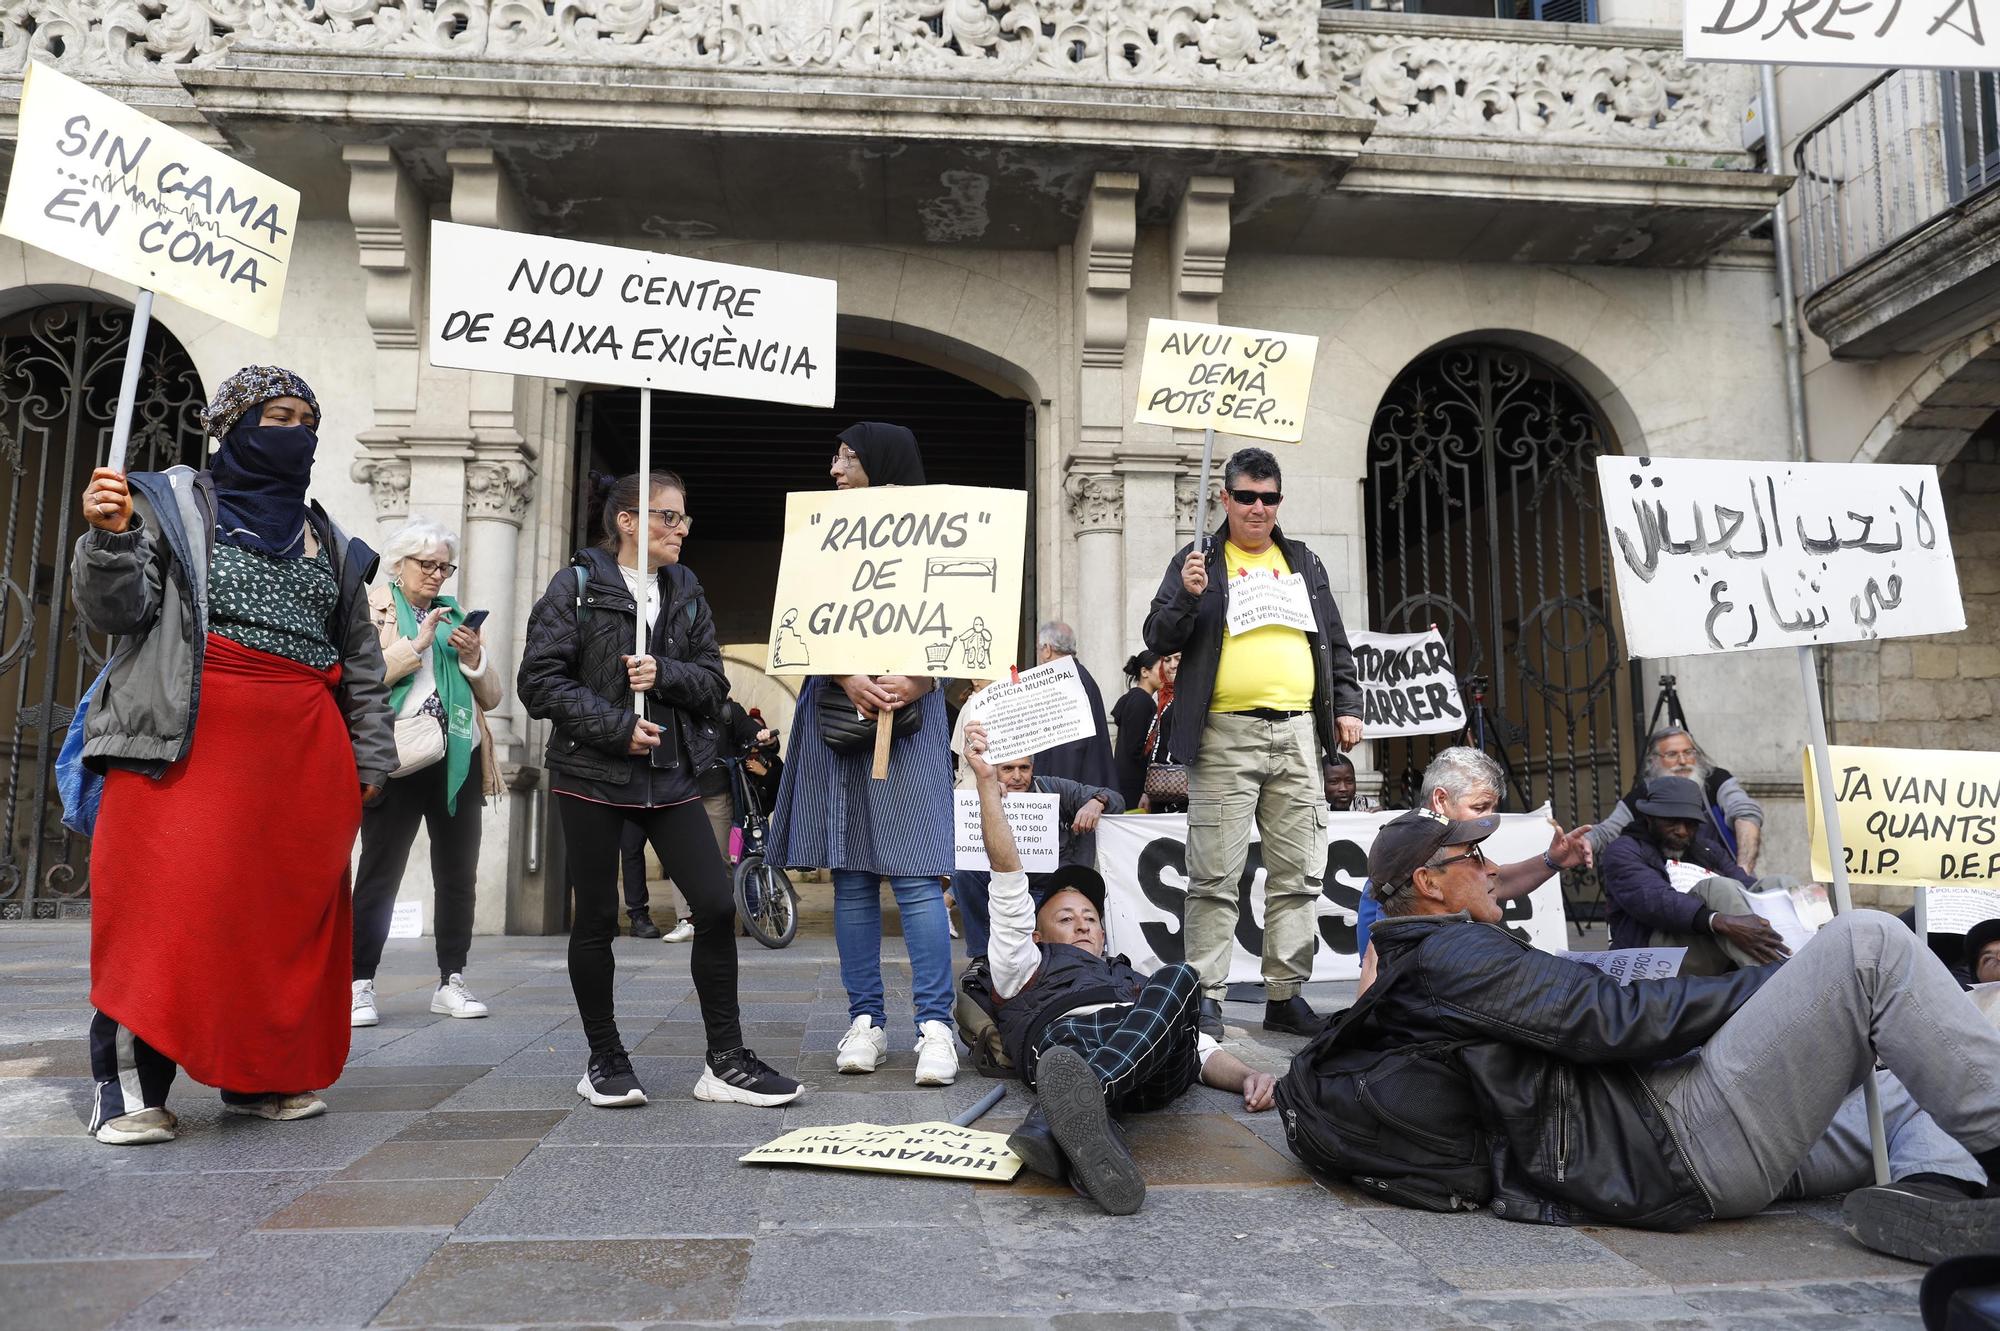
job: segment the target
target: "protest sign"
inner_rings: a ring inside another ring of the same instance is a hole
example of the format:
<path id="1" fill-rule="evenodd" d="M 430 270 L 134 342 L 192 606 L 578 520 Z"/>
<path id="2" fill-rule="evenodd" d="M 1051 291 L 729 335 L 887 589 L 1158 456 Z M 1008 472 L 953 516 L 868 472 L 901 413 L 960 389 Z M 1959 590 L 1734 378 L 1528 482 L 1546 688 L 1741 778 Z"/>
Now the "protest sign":
<path id="1" fill-rule="evenodd" d="M 768 674 L 783 676 L 859 673 L 987 677 L 1017 649 L 1025 539 L 1026 495 L 1018 491 L 952 486 L 894 486 L 845 491 L 794 492 L 788 495 L 784 542 L 774 610 Z"/>
<path id="2" fill-rule="evenodd" d="M 1227 582 L 1226 628 L 1231 637 L 1274 625 L 1310 633 L 1317 629 L 1302 574 L 1277 575 L 1274 570 L 1271 575 L 1253 574 L 1247 569 Z"/>
<path id="3" fill-rule="evenodd" d="M 755 1164 L 798 1164 L 863 1171 L 991 1181 L 1010 1181 L 1023 1165 L 1007 1146 L 1007 1135 L 940 1122 L 882 1126 L 865 1123 L 797 1129 L 739 1157 L 739 1162 Z"/>
<path id="4" fill-rule="evenodd" d="M 1434 628 L 1420 634 L 1349 633 L 1353 661 L 1362 687 L 1364 735 L 1369 738 L 1457 732 L 1466 726 L 1465 712 L 1449 654 L 1440 632 Z"/>
<path id="5" fill-rule="evenodd" d="M 1097 868 L 1106 881 L 1108 952 L 1124 954 L 1141 973 L 1186 960 L 1181 930 L 1186 889 L 1186 815 L 1125 815 L 1101 818 L 1097 831 Z M 1354 925 L 1359 896 L 1367 876 L 1367 851 L 1380 827 L 1405 812 L 1392 810 L 1371 814 L 1331 812 L 1322 893 L 1315 905 L 1317 933 L 1311 980 L 1354 980 L 1359 974 Z M 1238 886 L 1239 916 L 1227 981 L 1233 983 L 1261 981 L 1263 869 L 1260 843 L 1253 839 Z M 1552 874 L 1528 896 L 1504 903 L 1505 924 L 1541 950 L 1560 953 L 1565 947 L 1566 920 L 1559 876 Z M 1501 815 L 1501 827 L 1481 846 L 1485 854 L 1503 864 L 1535 858 L 1548 847 L 1552 830 L 1547 805 L 1530 815 Z"/>
<path id="6" fill-rule="evenodd" d="M 1594 967 L 1623 985 L 1639 980 L 1665 979 L 1677 976 L 1688 949 L 1683 948 L 1650 948 L 1618 949 L 1595 952 L 1564 951 L 1556 954 L 1570 961 Z"/>
<path id="7" fill-rule="evenodd" d="M 1844 863 L 1850 881 L 1885 885 L 1937 886 L 1954 885 L 2000 890 L 2000 753 L 1831 746 L 1829 754 Z M 1809 751 L 1804 763 L 1813 875 L 1825 880 L 1831 873 L 1814 761 Z"/>
<path id="8" fill-rule="evenodd" d="M 835 401 L 835 281 L 610 246 L 436 221 L 431 223 L 429 359 L 439 366 L 830 407 Z"/>
<path id="9" fill-rule="evenodd" d="M 23 85 L 13 163 L 0 222 L 1 233 L 268 337 L 275 335 L 299 210 L 299 192 L 40 62 L 30 63 Z"/>
<path id="10" fill-rule="evenodd" d="M 983 689 L 968 699 L 966 710 L 985 726 L 988 742 L 986 761 L 996 766 L 1080 739 L 1091 739 L 1097 732 L 1075 659 L 1066 655 Z"/>
<path id="11" fill-rule="evenodd" d="M 423 910 L 420 901 L 398 901 L 393 905 L 388 938 L 417 938 L 423 935 Z"/>
<path id="12" fill-rule="evenodd" d="M 1823 464 L 1601 456 L 1597 462 L 1628 649 L 1640 657 L 1680 656 L 1949 632 L 1966 626 L 1935 467 L 1927 465 Z"/>
<path id="13" fill-rule="evenodd" d="M 1053 872 L 1059 864 L 1061 830 L 1059 809 L 1060 797 L 1053 794 L 1007 794 L 1001 804 L 1026 873 Z M 991 867 L 984 848 L 978 795 L 975 790 L 955 790 L 954 868 L 986 871 Z"/>
<path id="14" fill-rule="evenodd" d="M 1982 0 L 1883 0 L 1846 4 L 1839 0 L 1686 0 L 1683 10 L 1683 45 L 1688 59 L 1761 63 L 1957 69 L 2000 68 L 2000 54 L 1985 42 L 1979 7 Z"/>
<path id="15" fill-rule="evenodd" d="M 1149 321 L 1139 385 L 1137 423 L 1212 430 L 1280 442 L 1301 443 L 1318 339 L 1312 336 L 1153 318 Z"/>
<path id="16" fill-rule="evenodd" d="M 1985 889 L 1957 888 L 1932 888 L 1927 891 L 1925 929 L 1926 933 L 1964 934 L 1983 921 L 2000 917 L 2000 893 Z"/>

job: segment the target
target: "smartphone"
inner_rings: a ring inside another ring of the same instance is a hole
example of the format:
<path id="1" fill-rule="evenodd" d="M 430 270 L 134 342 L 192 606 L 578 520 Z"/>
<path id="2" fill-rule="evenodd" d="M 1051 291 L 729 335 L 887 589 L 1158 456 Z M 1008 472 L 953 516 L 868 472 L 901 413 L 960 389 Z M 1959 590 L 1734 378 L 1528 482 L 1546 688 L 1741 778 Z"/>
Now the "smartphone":
<path id="1" fill-rule="evenodd" d="M 469 612 L 466 617 L 463 626 L 477 632 L 488 616 L 489 611 L 481 609 Z"/>

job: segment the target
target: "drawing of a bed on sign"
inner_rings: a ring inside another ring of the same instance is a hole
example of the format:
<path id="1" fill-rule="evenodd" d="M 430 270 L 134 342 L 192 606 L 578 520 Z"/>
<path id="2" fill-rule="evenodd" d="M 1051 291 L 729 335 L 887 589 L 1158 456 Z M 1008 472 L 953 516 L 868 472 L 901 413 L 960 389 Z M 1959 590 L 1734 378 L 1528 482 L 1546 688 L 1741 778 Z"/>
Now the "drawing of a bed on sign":
<path id="1" fill-rule="evenodd" d="M 995 668 L 995 643 L 1009 651 L 1018 638 L 1027 497 L 1018 491 L 939 485 L 789 494 L 784 545 L 774 607 L 769 673 L 776 675 L 867 673 L 980 675 Z"/>

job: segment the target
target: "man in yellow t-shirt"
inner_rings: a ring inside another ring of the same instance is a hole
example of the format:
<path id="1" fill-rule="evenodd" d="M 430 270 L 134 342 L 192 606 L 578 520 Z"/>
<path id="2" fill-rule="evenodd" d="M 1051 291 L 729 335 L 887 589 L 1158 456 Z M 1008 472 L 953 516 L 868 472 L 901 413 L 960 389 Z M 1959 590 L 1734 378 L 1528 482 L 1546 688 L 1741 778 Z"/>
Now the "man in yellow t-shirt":
<path id="1" fill-rule="evenodd" d="M 1262 969 L 1266 990 L 1265 1029 L 1310 1036 L 1322 1023 L 1299 992 L 1310 975 L 1316 940 L 1314 901 L 1323 888 L 1326 812 L 1321 774 L 1323 753 L 1351 748 L 1361 740 L 1361 691 L 1324 565 L 1309 548 L 1282 535 L 1275 518 L 1283 497 L 1281 470 L 1268 450 L 1247 447 L 1232 455 L 1224 467 L 1224 528 L 1176 554 L 1153 601 L 1143 634 L 1148 649 L 1181 655 L 1168 751 L 1189 770 L 1185 959 L 1202 975 L 1205 1016 L 1217 1026 L 1239 914 L 1238 888 L 1253 830 L 1261 839 L 1266 878 Z"/>

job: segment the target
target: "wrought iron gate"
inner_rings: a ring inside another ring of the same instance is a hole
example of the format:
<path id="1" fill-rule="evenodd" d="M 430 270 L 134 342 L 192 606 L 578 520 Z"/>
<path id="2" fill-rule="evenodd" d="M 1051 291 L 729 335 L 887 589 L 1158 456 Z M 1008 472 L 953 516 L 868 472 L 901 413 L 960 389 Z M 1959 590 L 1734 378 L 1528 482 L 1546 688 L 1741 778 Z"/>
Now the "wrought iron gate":
<path id="1" fill-rule="evenodd" d="M 1557 371 L 1527 355 L 1505 348 L 1471 345 L 1444 348 L 1407 368 L 1381 401 L 1371 427 L 1366 485 L 1369 586 L 1378 630 L 1414 633 L 1436 624 L 1449 644 L 1474 729 L 1509 773 L 1509 807 L 1530 810 L 1547 799 L 1565 825 L 1597 819 L 1620 797 L 1631 740 L 1629 707 L 1620 696 L 1633 686 L 1619 645 L 1606 534 L 1598 504 L 1594 459 L 1612 446 L 1588 398 Z M 1376 756 L 1385 778 L 1385 803 L 1410 803 L 1430 756 L 1462 736 L 1441 735 L 1379 742 Z M 1572 905 L 1597 895 L 1589 876 L 1571 876 Z"/>
<path id="2" fill-rule="evenodd" d="M 53 765 L 76 701 L 103 663 L 108 643 L 82 630 L 69 599 L 69 554 L 81 523 L 76 504 L 90 470 L 106 456 L 131 318 L 123 308 L 73 303 L 41 307 L 0 321 L 0 476 L 7 490 L 0 534 L 5 560 L 0 591 L 0 779 L 4 779 L 4 806 L 0 812 L 0 919 L 53 919 L 88 915 L 88 843 L 62 828 Z M 184 349 L 156 322 L 148 338 L 133 423 L 129 466 L 135 471 L 201 459 L 201 384 Z"/>

